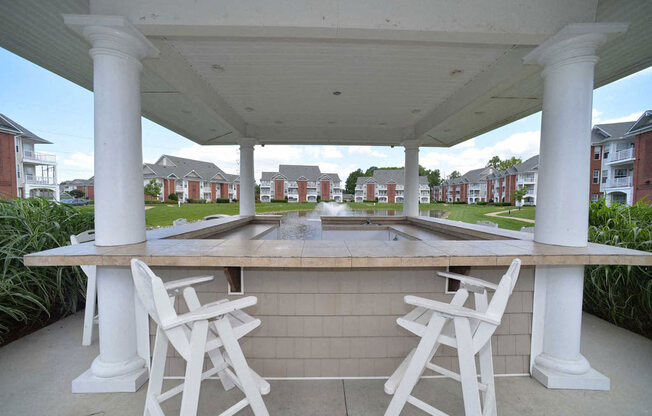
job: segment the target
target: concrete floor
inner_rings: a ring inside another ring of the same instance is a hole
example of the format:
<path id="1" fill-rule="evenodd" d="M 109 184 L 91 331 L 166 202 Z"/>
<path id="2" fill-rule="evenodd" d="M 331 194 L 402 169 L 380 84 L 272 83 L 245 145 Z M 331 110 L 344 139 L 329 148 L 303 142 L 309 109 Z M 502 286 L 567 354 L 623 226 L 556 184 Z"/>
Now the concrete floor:
<path id="1" fill-rule="evenodd" d="M 97 353 L 97 341 L 90 347 L 81 347 L 82 314 L 65 319 L 0 349 L 0 415 L 130 416 L 142 415 L 146 385 L 136 393 L 74 395 L 70 393 L 70 381 L 86 370 Z M 502 415 L 652 415 L 652 341 L 585 314 L 582 350 L 594 367 L 611 378 L 612 389 L 608 392 L 556 390 L 548 390 L 529 377 L 497 378 L 498 411 Z M 390 397 L 383 392 L 383 380 L 337 380 L 307 381 L 271 381 L 271 393 L 264 398 L 271 415 L 382 415 Z M 449 380 L 423 380 L 417 387 L 416 396 L 422 398 L 453 415 L 463 415 L 460 386 Z M 216 380 L 204 382 L 200 402 L 200 415 L 215 415 L 242 397 L 237 388 L 225 393 Z M 165 412 L 169 415 L 178 414 L 179 400 L 173 399 L 166 403 Z M 419 415 L 424 414 L 408 404 L 403 415 Z M 249 409 L 238 414 L 250 415 Z"/>

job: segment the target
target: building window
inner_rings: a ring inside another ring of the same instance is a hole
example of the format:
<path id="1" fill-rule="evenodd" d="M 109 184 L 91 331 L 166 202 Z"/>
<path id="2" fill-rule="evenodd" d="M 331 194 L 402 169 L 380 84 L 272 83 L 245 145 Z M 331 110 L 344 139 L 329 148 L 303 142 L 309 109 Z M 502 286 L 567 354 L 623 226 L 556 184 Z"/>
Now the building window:
<path id="1" fill-rule="evenodd" d="M 600 146 L 596 146 L 595 148 L 594 146 L 594 159 L 596 160 L 600 160 L 600 152 L 601 148 Z"/>
<path id="2" fill-rule="evenodd" d="M 609 153 L 609 151 L 605 151 L 603 155 L 604 160 L 605 159 L 608 159 Z"/>
<path id="3" fill-rule="evenodd" d="M 593 184 L 598 184 L 599 182 L 600 174 L 600 170 L 593 170 Z"/>
<path id="4" fill-rule="evenodd" d="M 607 181 L 608 177 L 608 170 L 603 170 L 602 173 L 602 182 L 604 185 Z"/>
<path id="5" fill-rule="evenodd" d="M 594 192 L 591 196 L 591 200 L 594 202 L 597 202 L 599 198 L 599 194 L 595 193 Z"/>

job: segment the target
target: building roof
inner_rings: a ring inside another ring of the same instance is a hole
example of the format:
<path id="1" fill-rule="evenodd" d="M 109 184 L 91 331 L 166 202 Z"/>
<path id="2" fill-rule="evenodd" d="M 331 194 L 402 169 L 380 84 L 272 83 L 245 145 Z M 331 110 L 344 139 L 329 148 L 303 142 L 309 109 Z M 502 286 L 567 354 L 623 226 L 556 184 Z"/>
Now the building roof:
<path id="1" fill-rule="evenodd" d="M 521 163 L 514 166 L 515 170 L 519 173 L 528 172 L 532 172 L 538 170 L 539 164 L 539 155 L 536 155 L 532 157 Z"/>
<path id="2" fill-rule="evenodd" d="M 356 185 L 360 185 L 368 183 L 375 183 L 383 185 L 390 183 L 394 183 L 398 185 L 404 185 L 404 168 L 400 169 L 377 169 L 373 171 L 373 176 L 361 176 L 357 178 Z M 419 176 L 419 185 L 428 184 L 428 178 L 425 176 Z"/>
<path id="3" fill-rule="evenodd" d="M 291 181 L 295 181 L 299 179 L 310 181 L 317 181 L 324 178 L 337 182 L 340 181 L 339 175 L 336 173 L 322 173 L 318 165 L 299 165 L 281 164 L 279 167 L 279 171 L 275 172 L 262 172 L 261 177 L 261 181 L 269 181 L 280 175 L 286 180 Z"/>
<path id="4" fill-rule="evenodd" d="M 31 140 L 37 143 L 46 144 L 52 144 L 52 142 L 43 139 L 22 126 L 8 117 L 0 113 L 0 131 L 4 131 L 13 134 L 22 138 Z"/>
<path id="5" fill-rule="evenodd" d="M 597 124 L 593 126 L 591 134 L 591 143 L 598 143 L 603 141 L 608 140 L 618 139 L 626 136 L 628 132 L 633 126 L 637 121 L 626 121 L 628 122 L 613 123 L 601 124 Z"/>
<path id="6" fill-rule="evenodd" d="M 93 186 L 94 184 L 94 177 L 92 177 L 88 179 L 79 179 L 79 178 L 62 182 L 58 185 L 63 186 Z"/>
<path id="7" fill-rule="evenodd" d="M 181 179 L 194 179 L 206 181 L 223 179 L 228 182 L 232 182 L 239 176 L 226 173 L 212 162 L 208 162 L 190 159 L 169 155 L 163 155 L 154 163 L 145 163 L 144 176 L 147 178 L 159 177 L 166 178 L 172 176 Z"/>
<path id="8" fill-rule="evenodd" d="M 634 135 L 643 133 L 652 130 L 652 110 L 646 110 L 632 126 L 627 133 L 629 135 Z"/>

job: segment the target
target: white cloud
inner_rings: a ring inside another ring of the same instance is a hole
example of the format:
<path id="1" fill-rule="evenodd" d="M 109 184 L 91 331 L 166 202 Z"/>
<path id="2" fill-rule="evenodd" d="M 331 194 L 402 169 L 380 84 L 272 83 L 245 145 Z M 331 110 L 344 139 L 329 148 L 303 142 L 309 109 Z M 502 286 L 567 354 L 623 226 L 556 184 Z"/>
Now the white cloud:
<path id="1" fill-rule="evenodd" d="M 635 121 L 642 116 L 642 112 L 635 112 L 633 113 L 625 116 L 612 118 L 604 120 L 605 121 L 600 121 L 599 124 L 619 123 L 622 122 L 631 121 Z"/>
<path id="2" fill-rule="evenodd" d="M 458 145 L 449 149 L 440 149 L 431 151 L 423 154 L 420 158 L 421 165 L 431 169 L 439 169 L 447 175 L 456 170 L 463 174 L 469 170 L 483 167 L 491 157 L 497 155 L 502 159 L 510 158 L 513 156 L 522 158 L 524 160 L 537 154 L 539 150 L 540 131 L 517 132 L 503 140 L 497 142 L 491 146 L 482 147 L 478 147 L 476 141 L 469 140 L 473 144 L 462 146 Z"/>
<path id="3" fill-rule="evenodd" d="M 94 157 L 93 153 L 75 152 L 68 157 L 62 159 L 60 165 L 59 163 L 57 174 L 59 182 L 61 182 L 78 178 L 82 179 L 86 179 L 94 175 Z"/>
<path id="4" fill-rule="evenodd" d="M 603 112 L 598 110 L 595 108 L 593 108 L 592 111 L 592 124 L 595 124 L 600 122 L 600 117 L 603 113 Z"/>
<path id="5" fill-rule="evenodd" d="M 89 169 L 92 173 L 94 164 L 94 157 L 93 153 L 74 152 L 69 158 L 63 159 L 62 164 L 69 167 L 83 169 Z"/>
<path id="6" fill-rule="evenodd" d="M 339 159 L 343 157 L 343 154 L 337 146 L 308 146 L 304 148 L 305 152 L 314 158 L 319 159 Z"/>

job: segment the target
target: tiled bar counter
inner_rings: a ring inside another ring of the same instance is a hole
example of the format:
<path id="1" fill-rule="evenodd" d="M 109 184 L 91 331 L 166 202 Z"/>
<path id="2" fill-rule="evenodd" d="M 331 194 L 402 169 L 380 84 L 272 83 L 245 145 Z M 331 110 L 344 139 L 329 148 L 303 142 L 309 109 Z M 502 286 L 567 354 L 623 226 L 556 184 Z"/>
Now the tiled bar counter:
<path id="1" fill-rule="evenodd" d="M 116 247 L 97 247 L 90 243 L 59 248 L 26 256 L 25 265 L 100 265 L 127 266 L 131 258 L 140 258 L 148 264 L 166 281 L 194 275 L 213 274 L 216 280 L 197 286 L 201 303 L 227 297 L 227 283 L 223 267 L 242 267 L 244 294 L 258 296 L 258 304 L 246 311 L 262 320 L 262 325 L 241 342 L 252 367 L 265 377 L 353 377 L 388 376 L 416 343 L 416 339 L 398 326 L 394 320 L 411 309 L 403 303 L 403 296 L 410 294 L 448 302 L 453 295 L 445 293 L 446 281 L 435 273 L 453 266 L 470 266 L 470 274 L 496 283 L 514 257 L 520 258 L 524 266 L 500 327 L 492 340 L 496 374 L 524 374 L 529 373 L 534 303 L 535 273 L 537 265 L 627 264 L 652 264 L 652 254 L 595 244 L 582 248 L 571 248 L 534 243 L 531 234 L 501 230 L 431 218 L 375 218 L 368 229 L 385 230 L 402 241 L 327 241 L 273 240 L 279 217 L 262 217 L 231 217 L 148 232 L 148 242 Z M 322 228 L 336 230 L 345 224 L 365 230 L 365 218 L 322 219 Z M 457 371 L 455 352 L 444 348 L 438 364 Z M 182 359 L 172 358 L 167 375 L 183 375 Z M 177 309 L 184 312 L 183 301 Z"/>

